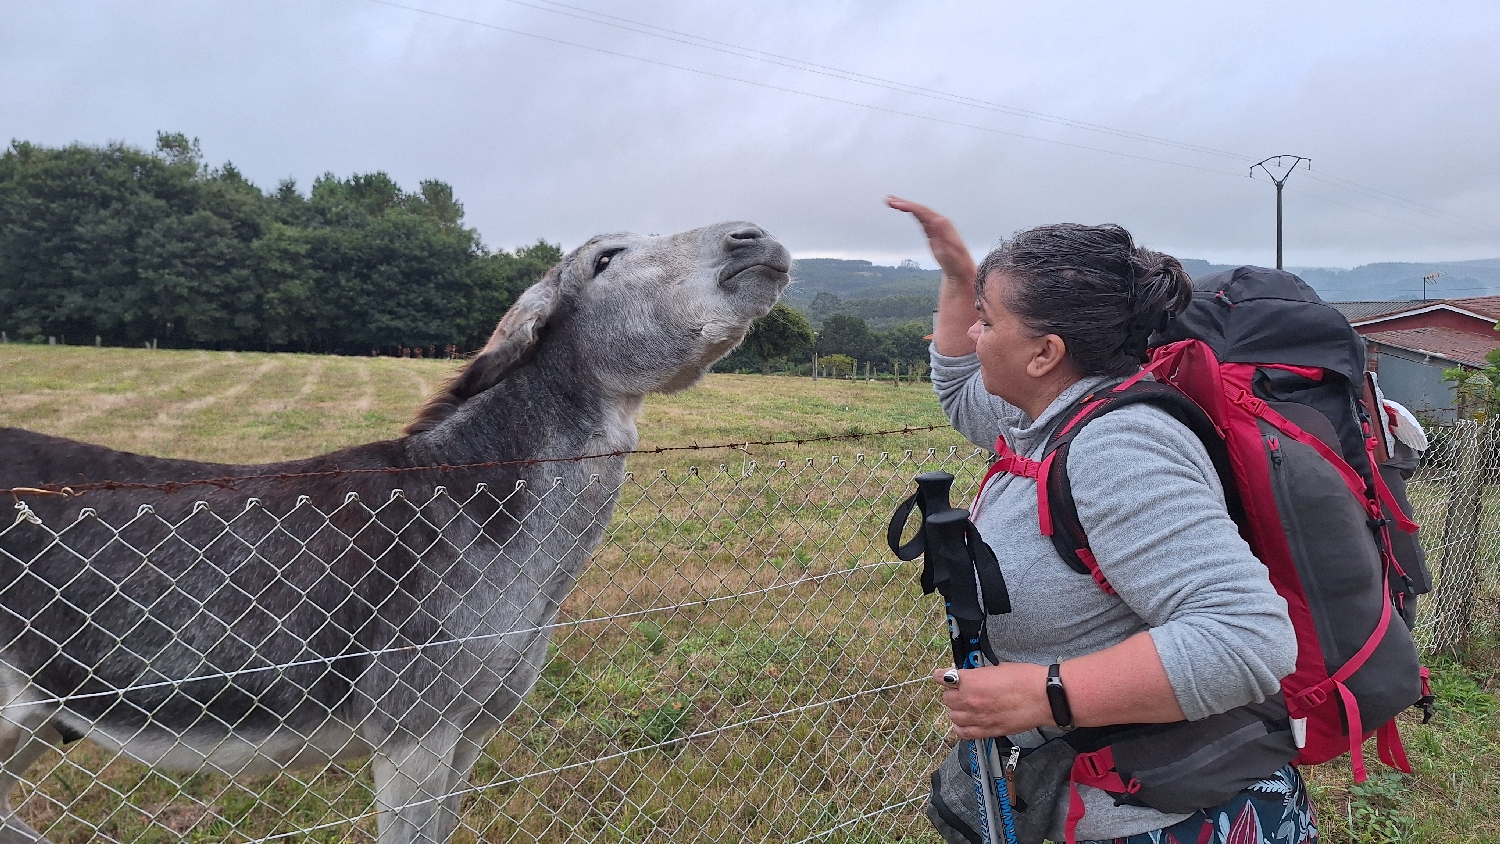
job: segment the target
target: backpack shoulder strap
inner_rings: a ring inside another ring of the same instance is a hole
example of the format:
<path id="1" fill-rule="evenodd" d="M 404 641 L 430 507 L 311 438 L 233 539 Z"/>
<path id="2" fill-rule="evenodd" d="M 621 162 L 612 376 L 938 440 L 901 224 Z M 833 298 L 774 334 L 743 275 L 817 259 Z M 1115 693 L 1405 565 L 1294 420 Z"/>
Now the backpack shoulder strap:
<path id="1" fill-rule="evenodd" d="M 1222 483 L 1231 515 L 1240 522 L 1238 491 L 1231 471 L 1228 451 L 1221 433 L 1201 408 L 1183 392 L 1168 383 L 1150 380 L 1133 379 L 1107 392 L 1087 397 L 1080 401 L 1078 409 L 1050 438 L 1044 459 L 1049 469 L 1038 484 L 1039 508 L 1048 511 L 1042 519 L 1043 533 L 1049 535 L 1059 555 L 1076 572 L 1089 575 L 1106 593 L 1115 593 L 1100 570 L 1079 517 L 1067 470 L 1067 457 L 1072 442 L 1089 422 L 1113 411 L 1136 404 L 1148 403 L 1163 409 L 1191 430 L 1204 444 Z"/>

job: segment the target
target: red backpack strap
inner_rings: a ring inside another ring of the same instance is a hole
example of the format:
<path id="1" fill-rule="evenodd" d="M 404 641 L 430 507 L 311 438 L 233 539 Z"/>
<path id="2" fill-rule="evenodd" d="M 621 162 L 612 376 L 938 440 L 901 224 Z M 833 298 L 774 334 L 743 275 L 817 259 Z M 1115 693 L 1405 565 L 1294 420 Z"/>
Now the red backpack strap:
<path id="1" fill-rule="evenodd" d="M 1059 556 L 1076 572 L 1089 575 L 1107 593 L 1114 594 L 1114 590 L 1101 571 L 1079 517 L 1067 470 L 1067 457 L 1071 444 L 1087 423 L 1105 414 L 1133 404 L 1148 403 L 1163 409 L 1191 430 L 1204 444 L 1219 476 L 1232 513 L 1238 522 L 1242 513 L 1238 500 L 1238 489 L 1231 471 L 1228 450 L 1218 429 L 1200 407 L 1177 388 L 1168 383 L 1136 378 L 1122 384 L 1104 394 L 1086 399 L 1076 414 L 1053 434 L 1042 462 L 1045 469 L 1038 483 L 1038 508 L 1043 520 L 1052 530 L 1042 532 L 1050 536 Z"/>
<path id="2" fill-rule="evenodd" d="M 1112 746 L 1107 745 L 1096 751 L 1076 754 L 1069 778 L 1069 807 L 1065 822 L 1065 841 L 1069 844 L 1076 844 L 1076 827 L 1085 814 L 1086 808 L 1078 789 L 1080 785 L 1092 786 L 1114 795 L 1124 795 L 1135 794 L 1141 787 L 1141 783 L 1133 777 L 1128 783 L 1124 781 L 1115 766 Z"/>

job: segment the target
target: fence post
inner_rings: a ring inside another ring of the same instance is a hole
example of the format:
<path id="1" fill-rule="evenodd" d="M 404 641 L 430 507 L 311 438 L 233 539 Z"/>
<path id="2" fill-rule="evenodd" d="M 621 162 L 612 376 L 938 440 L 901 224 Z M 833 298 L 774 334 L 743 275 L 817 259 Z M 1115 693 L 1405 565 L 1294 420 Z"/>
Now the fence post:
<path id="1" fill-rule="evenodd" d="M 1455 427 L 1455 464 L 1450 486 L 1449 500 L 1444 522 L 1442 562 L 1430 610 L 1432 621 L 1431 650 L 1436 653 L 1461 654 L 1470 644 L 1476 597 L 1480 578 L 1480 523 L 1488 460 L 1495 433 L 1493 421 L 1459 420 Z"/>

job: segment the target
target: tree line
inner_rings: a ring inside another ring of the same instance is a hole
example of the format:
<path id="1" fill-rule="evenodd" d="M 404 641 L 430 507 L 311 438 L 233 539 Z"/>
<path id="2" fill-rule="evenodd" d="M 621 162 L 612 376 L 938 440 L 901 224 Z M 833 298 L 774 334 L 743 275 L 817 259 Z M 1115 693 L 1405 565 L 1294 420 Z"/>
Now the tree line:
<path id="1" fill-rule="evenodd" d="M 488 249 L 476 231 L 463 225 L 463 207 L 448 184 L 430 179 L 408 193 L 383 172 L 316 179 L 305 196 L 290 179 L 264 192 L 228 163 L 216 168 L 205 165 L 198 142 L 179 133 L 160 133 L 151 152 L 119 143 L 51 148 L 16 140 L 0 154 L 0 328 L 11 341 L 138 346 L 363 354 L 452 347 L 465 352 L 479 348 L 515 298 L 561 258 L 560 247 L 543 241 L 511 251 Z M 804 314 L 784 302 L 753 328 L 745 344 L 716 368 L 721 371 L 806 372 L 814 353 L 872 363 L 881 371 L 900 360 L 904 370 L 927 361 L 924 321 L 875 332 L 858 315 L 821 313 L 817 332 Z"/>
<path id="2" fill-rule="evenodd" d="M 197 142 L 177 133 L 161 133 L 152 152 L 120 144 L 51 148 L 15 141 L 0 156 L 0 327 L 10 339 L 122 345 L 367 354 L 428 347 L 478 348 L 517 295 L 560 259 L 560 247 L 542 242 L 510 252 L 486 248 L 476 231 L 462 225 L 463 209 L 448 184 L 430 179 L 408 193 L 384 173 L 318 178 L 305 196 L 290 179 L 264 193 L 228 163 L 216 169 L 205 165 Z"/>
<path id="3" fill-rule="evenodd" d="M 928 362 L 928 323 L 921 321 L 908 322 L 886 331 L 872 330 L 862 318 L 840 312 L 827 316 L 816 331 L 806 316 L 786 302 L 779 302 L 771 313 L 753 326 L 744 343 L 715 367 L 715 371 L 810 374 L 813 354 L 830 360 L 836 375 L 854 375 L 857 365 L 870 364 L 873 372 L 889 372 L 899 365 L 902 372 L 925 372 Z"/>

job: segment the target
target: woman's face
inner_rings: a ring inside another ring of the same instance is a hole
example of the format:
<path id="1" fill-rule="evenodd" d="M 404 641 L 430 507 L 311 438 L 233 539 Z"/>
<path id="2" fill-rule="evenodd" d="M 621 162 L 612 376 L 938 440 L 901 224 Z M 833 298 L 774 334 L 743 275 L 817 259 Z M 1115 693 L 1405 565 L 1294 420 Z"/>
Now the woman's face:
<path id="1" fill-rule="evenodd" d="M 969 330 L 969 336 L 976 344 L 983 382 L 987 392 L 997 396 L 1025 410 L 1038 387 L 1036 376 L 1030 372 L 1038 356 L 1045 351 L 1046 335 L 1038 335 L 1027 327 L 1005 305 L 1006 293 L 1013 282 L 1004 274 L 992 273 L 985 281 L 983 298 L 979 303 L 980 317 Z"/>

